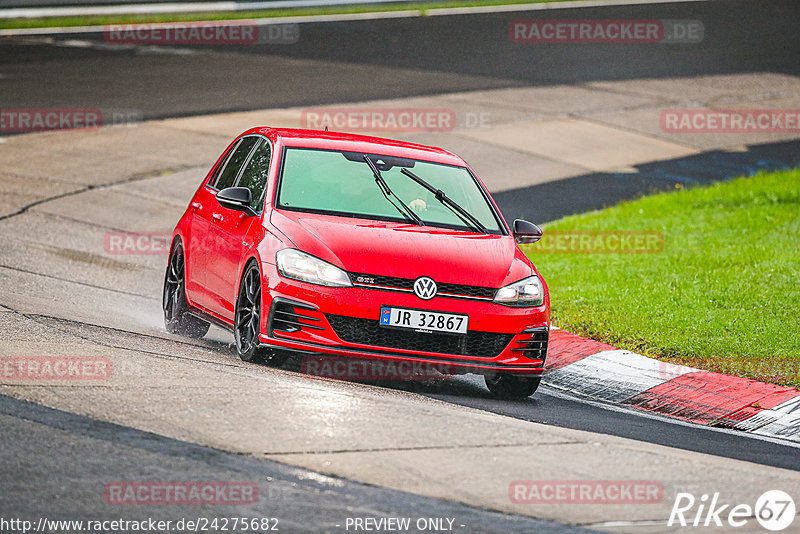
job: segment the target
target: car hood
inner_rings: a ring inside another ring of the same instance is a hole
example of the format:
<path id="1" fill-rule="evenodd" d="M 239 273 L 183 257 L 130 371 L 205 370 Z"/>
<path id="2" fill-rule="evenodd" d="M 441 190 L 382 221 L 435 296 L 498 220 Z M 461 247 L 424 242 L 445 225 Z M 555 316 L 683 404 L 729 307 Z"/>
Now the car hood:
<path id="1" fill-rule="evenodd" d="M 283 211 L 274 211 L 269 221 L 299 249 L 341 267 L 349 272 L 415 279 L 420 276 L 429 276 L 438 282 L 490 287 L 499 287 L 532 275 L 532 267 L 510 236 L 488 235 L 426 226 Z"/>

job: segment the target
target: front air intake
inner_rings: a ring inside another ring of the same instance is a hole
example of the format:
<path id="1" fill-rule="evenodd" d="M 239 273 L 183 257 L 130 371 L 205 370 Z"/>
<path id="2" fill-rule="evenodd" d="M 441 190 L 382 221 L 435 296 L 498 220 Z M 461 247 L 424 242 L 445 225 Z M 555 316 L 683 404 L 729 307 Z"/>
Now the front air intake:
<path id="1" fill-rule="evenodd" d="M 292 333 L 300 331 L 305 328 L 319 330 L 324 330 L 324 327 L 314 324 L 321 322 L 321 318 L 315 318 L 303 313 L 304 310 L 315 312 L 314 308 L 304 304 L 281 298 L 275 298 L 270 311 L 269 324 L 269 332 L 278 331 L 288 333 Z"/>
<path id="2" fill-rule="evenodd" d="M 515 341 L 515 347 L 510 350 L 517 352 L 522 352 L 524 357 L 537 360 L 545 360 L 547 355 L 549 336 L 549 330 L 544 327 L 540 328 L 534 328 L 525 332 L 531 334 L 529 338 Z"/>
<path id="3" fill-rule="evenodd" d="M 415 331 L 390 328 L 380 326 L 379 321 L 330 314 L 326 314 L 329 323 L 337 335 L 345 342 L 384 348 L 393 348 L 414 351 L 478 357 L 487 359 L 497 357 L 511 341 L 513 334 L 473 331 L 461 336 L 437 332 L 421 333 Z"/>

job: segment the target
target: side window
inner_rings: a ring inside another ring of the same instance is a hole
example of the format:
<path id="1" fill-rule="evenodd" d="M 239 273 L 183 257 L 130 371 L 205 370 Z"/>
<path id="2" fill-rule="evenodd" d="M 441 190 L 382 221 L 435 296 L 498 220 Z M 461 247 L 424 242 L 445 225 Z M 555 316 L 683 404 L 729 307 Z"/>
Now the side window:
<path id="1" fill-rule="evenodd" d="M 225 166 L 225 164 L 230 155 L 235 149 L 239 143 L 237 142 L 228 147 L 222 157 L 219 163 L 216 167 L 212 169 L 213 171 L 208 180 L 207 183 L 209 186 L 214 187 L 217 180 L 222 170 Z"/>
<path id="2" fill-rule="evenodd" d="M 211 187 L 221 190 L 233 186 L 239 171 L 251 150 L 259 138 L 250 136 L 243 138 L 226 163 L 224 168 L 215 182 Z"/>
<path id="3" fill-rule="evenodd" d="M 271 148 L 268 141 L 263 139 L 245 168 L 237 185 L 240 187 L 246 187 L 251 190 L 252 198 L 251 207 L 260 213 L 262 207 L 263 197 L 266 188 L 269 170 L 271 152 Z"/>

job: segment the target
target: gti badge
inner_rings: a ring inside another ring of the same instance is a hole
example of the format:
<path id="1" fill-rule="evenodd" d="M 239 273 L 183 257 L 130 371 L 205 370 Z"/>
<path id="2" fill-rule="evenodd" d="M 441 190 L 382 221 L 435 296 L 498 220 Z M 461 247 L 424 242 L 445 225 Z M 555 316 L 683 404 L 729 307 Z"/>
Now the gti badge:
<path id="1" fill-rule="evenodd" d="M 437 286 L 433 279 L 429 277 L 419 277 L 414 283 L 413 288 L 414 292 L 420 299 L 429 300 L 435 296 L 437 292 Z"/>

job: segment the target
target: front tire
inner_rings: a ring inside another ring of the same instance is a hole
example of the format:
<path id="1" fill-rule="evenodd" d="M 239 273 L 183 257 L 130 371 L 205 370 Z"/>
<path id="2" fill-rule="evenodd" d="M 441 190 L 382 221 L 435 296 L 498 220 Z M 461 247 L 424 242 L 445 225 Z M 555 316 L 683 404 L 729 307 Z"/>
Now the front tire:
<path id="1" fill-rule="evenodd" d="M 169 333 L 180 335 L 192 338 L 201 338 L 208 332 L 210 324 L 190 314 L 185 293 L 185 265 L 183 249 L 180 240 L 176 239 L 171 251 L 166 273 L 162 298 L 162 308 L 164 313 L 165 327 Z"/>
<path id="2" fill-rule="evenodd" d="M 508 400 L 520 400 L 528 397 L 535 393 L 538 388 L 541 381 L 541 376 L 532 377 L 518 376 L 501 373 L 496 373 L 492 375 L 484 375 L 484 380 L 487 387 L 492 394 L 499 399 Z"/>
<path id="3" fill-rule="evenodd" d="M 235 345 L 238 354 L 243 361 L 252 362 L 263 362 L 278 366 L 288 358 L 286 354 L 261 348 L 259 339 L 262 310 L 262 281 L 258 265 L 253 262 L 248 265 L 241 280 L 239 292 L 235 307 L 234 326 Z"/>

